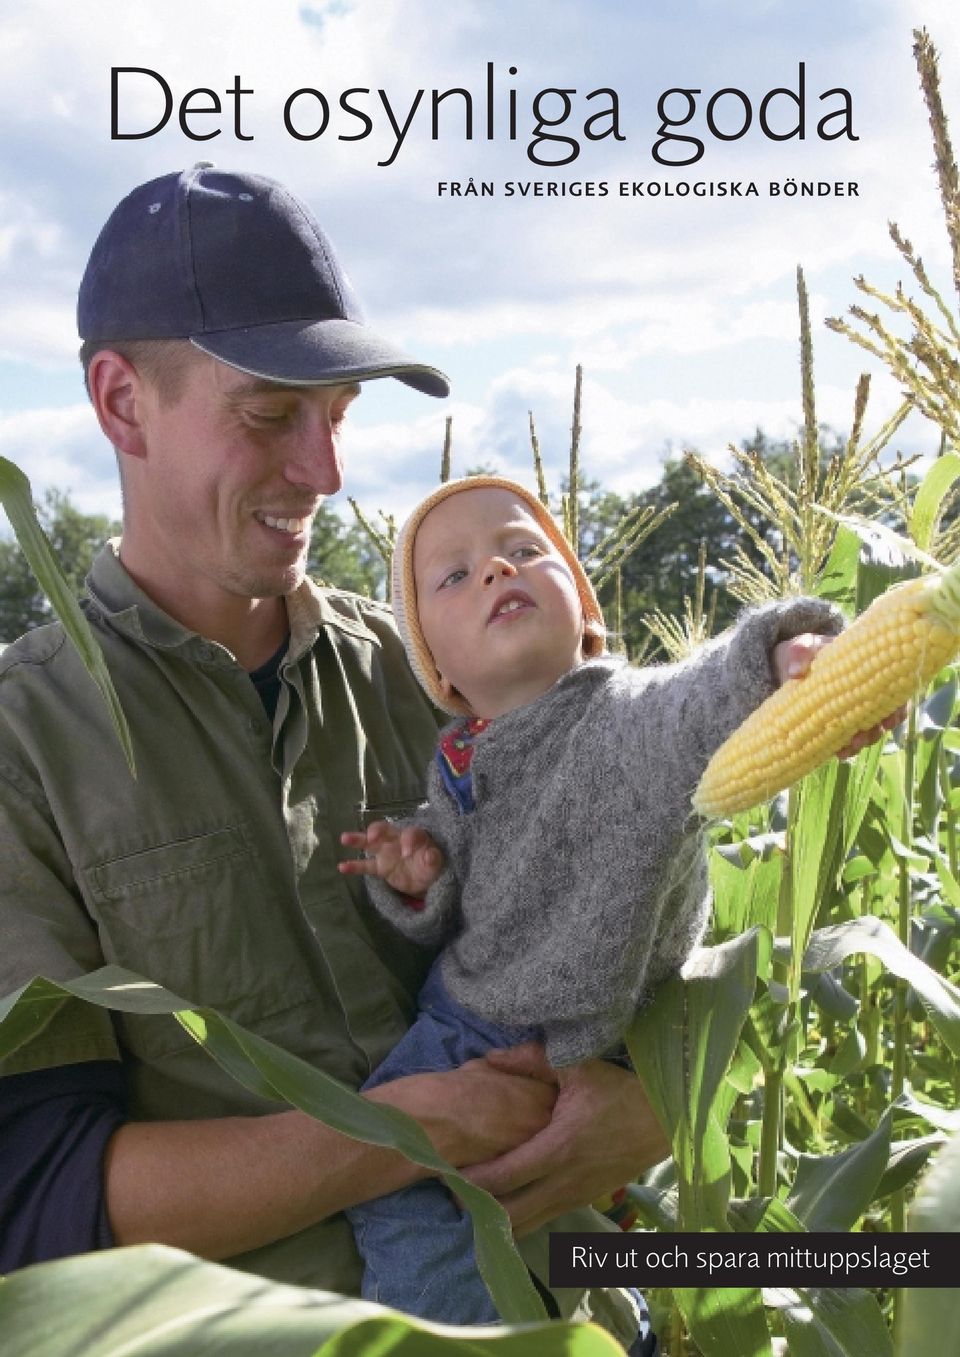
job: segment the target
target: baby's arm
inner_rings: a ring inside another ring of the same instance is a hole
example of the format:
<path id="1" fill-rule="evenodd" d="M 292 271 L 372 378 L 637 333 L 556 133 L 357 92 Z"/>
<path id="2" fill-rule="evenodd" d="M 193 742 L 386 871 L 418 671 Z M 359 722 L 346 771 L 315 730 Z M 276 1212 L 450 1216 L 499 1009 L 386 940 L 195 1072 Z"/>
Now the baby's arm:
<path id="1" fill-rule="evenodd" d="M 368 858 L 338 864 L 342 874 L 363 874 L 368 898 L 378 913 L 407 938 L 429 947 L 443 942 L 458 928 L 460 891 L 455 866 L 466 819 L 452 814 L 445 820 L 436 803 L 440 789 L 433 784 L 436 771 L 432 767 L 428 776 L 430 795 L 411 818 L 398 823 L 374 822 L 364 831 L 352 831 L 341 834 L 342 845 L 372 854 Z"/>
<path id="2" fill-rule="evenodd" d="M 341 833 L 341 844 L 365 852 L 366 857 L 339 862 L 340 873 L 374 876 L 384 881 L 398 893 L 417 898 L 425 896 L 428 890 L 439 878 L 445 865 L 443 854 L 427 831 L 418 825 L 408 825 L 401 828 L 386 821 L 375 821 L 364 831 Z"/>

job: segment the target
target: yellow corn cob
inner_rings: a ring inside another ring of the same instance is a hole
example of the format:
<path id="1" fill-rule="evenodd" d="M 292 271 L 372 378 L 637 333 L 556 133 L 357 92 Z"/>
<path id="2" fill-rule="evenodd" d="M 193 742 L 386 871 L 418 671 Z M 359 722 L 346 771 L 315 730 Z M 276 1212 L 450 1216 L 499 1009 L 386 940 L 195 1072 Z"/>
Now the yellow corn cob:
<path id="1" fill-rule="evenodd" d="M 947 572 L 909 581 L 885 592 L 835 640 L 818 652 L 804 678 L 788 680 L 729 737 L 712 757 L 693 796 L 694 809 L 704 816 L 728 815 L 758 805 L 806 775 L 849 744 L 854 735 L 877 725 L 924 687 L 960 649 L 960 565 Z"/>

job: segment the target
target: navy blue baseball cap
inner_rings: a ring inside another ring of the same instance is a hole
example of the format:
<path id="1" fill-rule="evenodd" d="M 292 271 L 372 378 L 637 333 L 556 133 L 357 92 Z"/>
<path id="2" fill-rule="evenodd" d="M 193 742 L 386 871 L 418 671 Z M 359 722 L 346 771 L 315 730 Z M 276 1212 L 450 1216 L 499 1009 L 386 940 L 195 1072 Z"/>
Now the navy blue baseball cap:
<path id="1" fill-rule="evenodd" d="M 188 170 L 163 176 L 134 189 L 113 211 L 95 243 L 80 285 L 77 318 L 81 339 L 96 342 L 174 338 L 188 339 L 199 349 L 233 367 L 271 380 L 297 384 L 326 384 L 391 376 L 433 397 L 449 395 L 449 379 L 437 369 L 412 359 L 366 327 L 356 296 L 323 231 L 307 208 L 276 181 L 254 174 L 225 172 L 204 161 Z"/>

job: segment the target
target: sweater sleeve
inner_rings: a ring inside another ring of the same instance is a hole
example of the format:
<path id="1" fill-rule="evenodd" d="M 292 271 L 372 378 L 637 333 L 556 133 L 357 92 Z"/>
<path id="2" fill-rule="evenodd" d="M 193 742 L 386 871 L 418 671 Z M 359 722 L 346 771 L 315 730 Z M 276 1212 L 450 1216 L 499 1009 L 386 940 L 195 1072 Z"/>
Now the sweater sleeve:
<path id="1" fill-rule="evenodd" d="M 663 758 L 663 776 L 678 779 L 688 799 L 714 751 L 777 687 L 771 656 L 776 644 L 806 632 L 837 635 L 844 627 L 843 614 L 832 604 L 812 598 L 799 597 L 770 603 L 745 611 L 733 627 L 705 644 L 689 661 L 641 671 L 642 720 L 646 758 L 632 766 L 649 796 L 651 756 Z"/>
<path id="2" fill-rule="evenodd" d="M 459 888 L 453 873 L 447 865 L 438 879 L 428 890 L 423 901 L 414 903 L 390 887 L 386 882 L 374 877 L 367 878 L 367 890 L 372 903 L 382 916 L 406 937 L 425 946 L 441 944 L 455 930 L 459 916 Z"/>
<path id="3" fill-rule="evenodd" d="M 454 867 L 454 842 L 462 837 L 455 816 L 440 813 L 437 798 L 443 794 L 436 782 L 432 765 L 428 780 L 430 800 L 420 807 L 414 815 L 397 823 L 398 829 L 414 824 L 426 830 L 444 855 L 444 866 L 438 879 L 431 885 L 422 901 L 413 901 L 396 891 L 381 879 L 371 876 L 365 878 L 369 898 L 378 912 L 404 936 L 420 944 L 433 946 L 445 942 L 460 926 L 460 886 Z"/>
<path id="4" fill-rule="evenodd" d="M 561 1006 L 544 1025 L 548 1058 L 557 1066 L 573 1063 L 608 1048 L 625 1030 L 637 1008 L 665 978 L 676 972 L 702 937 L 709 918 L 709 894 L 700 820 L 691 813 L 690 797 L 707 761 L 719 744 L 776 688 L 770 653 L 779 642 L 805 632 L 836 633 L 843 627 L 840 611 L 816 600 L 797 599 L 748 610 L 731 630 L 707 643 L 686 663 L 639 670 L 626 665 L 615 685 L 621 696 L 604 708 L 608 720 L 594 730 L 593 762 L 584 765 L 574 793 L 598 807 L 609 805 L 612 831 L 631 867 L 632 888 L 624 893 L 621 878 L 606 887 L 605 864 L 589 838 L 582 850 L 591 879 L 582 883 L 580 895 L 589 901 L 592 959 L 586 967 L 569 962 L 578 942 L 576 918 L 555 925 L 558 940 L 555 955 L 564 955 L 569 972 Z M 620 768 L 633 800 L 609 802 L 602 783 L 612 765 Z M 590 966 L 603 975 L 606 996 L 599 997 L 590 980 L 579 997 L 576 989 Z"/>

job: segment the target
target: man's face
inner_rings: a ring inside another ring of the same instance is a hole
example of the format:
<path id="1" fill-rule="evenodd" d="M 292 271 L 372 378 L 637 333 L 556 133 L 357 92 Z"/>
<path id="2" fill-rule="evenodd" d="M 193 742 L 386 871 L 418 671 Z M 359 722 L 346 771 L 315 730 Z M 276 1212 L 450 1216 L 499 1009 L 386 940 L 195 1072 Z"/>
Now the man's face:
<path id="1" fill-rule="evenodd" d="M 163 401 L 149 382 L 140 382 L 138 406 L 146 454 L 128 466 L 125 481 L 124 552 L 136 577 L 148 585 L 162 582 L 164 594 L 215 606 L 219 595 L 264 598 L 287 594 L 303 580 L 313 516 L 324 496 L 335 493 L 343 483 L 337 442 L 346 410 L 359 391 L 355 384 L 315 387 L 286 386 L 250 376 L 201 354 L 191 356 L 177 399 Z"/>
<path id="2" fill-rule="evenodd" d="M 440 674 L 467 699 L 477 716 L 494 716 L 537 697 L 582 660 L 583 614 L 572 571 L 520 499 L 500 487 L 458 491 L 432 508 L 419 526 L 414 545 L 414 568 L 418 613 L 423 634 Z"/>

